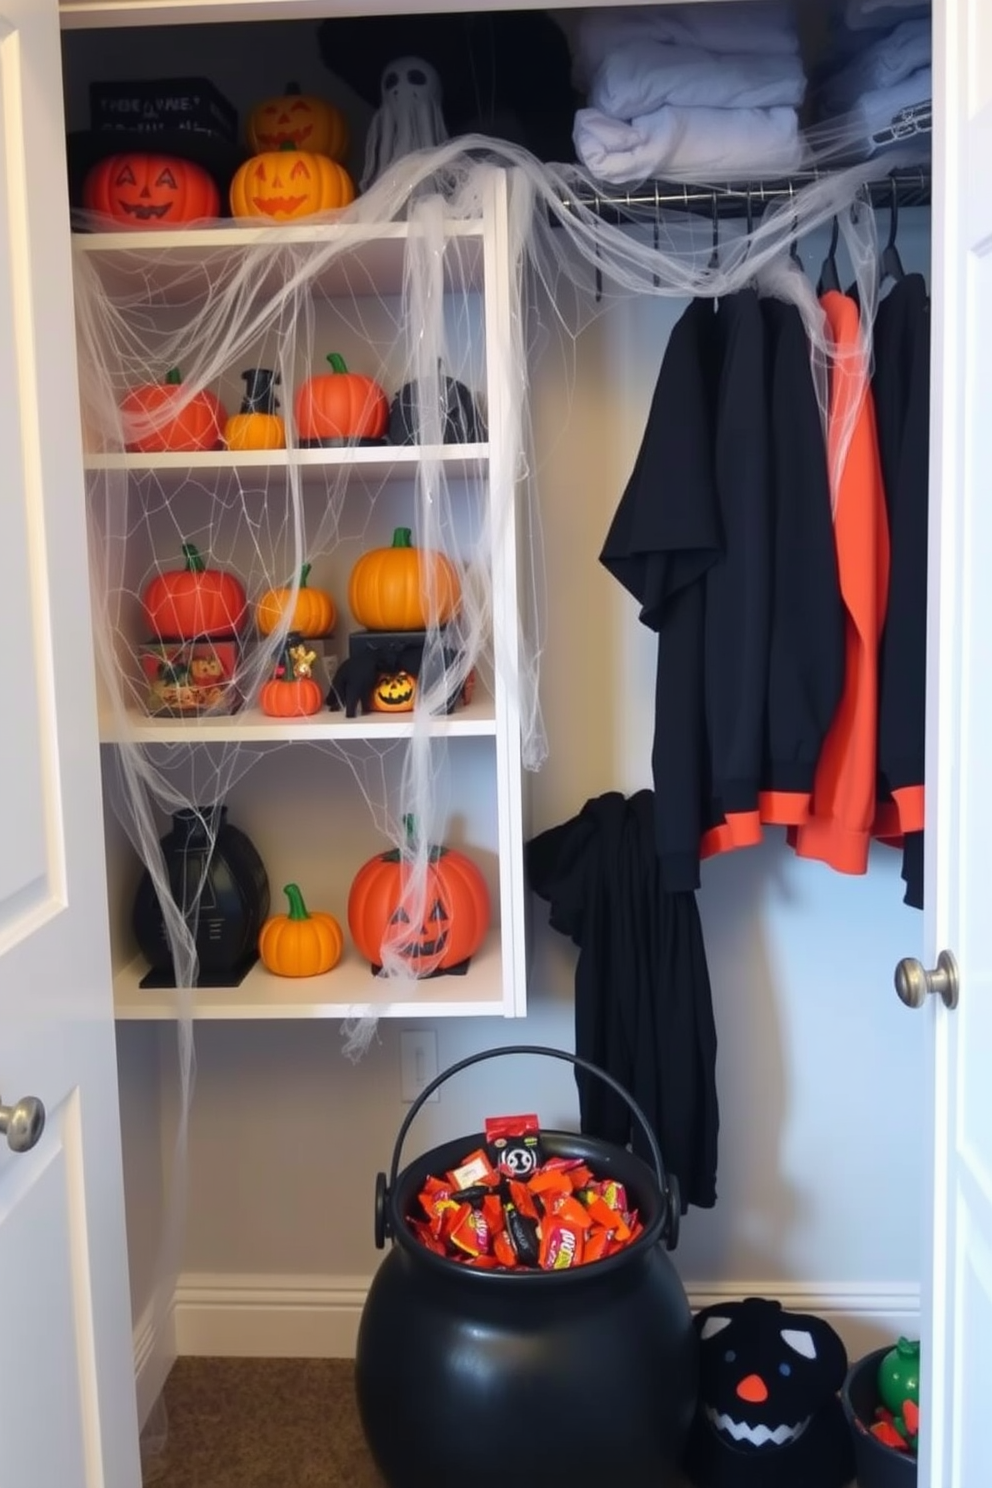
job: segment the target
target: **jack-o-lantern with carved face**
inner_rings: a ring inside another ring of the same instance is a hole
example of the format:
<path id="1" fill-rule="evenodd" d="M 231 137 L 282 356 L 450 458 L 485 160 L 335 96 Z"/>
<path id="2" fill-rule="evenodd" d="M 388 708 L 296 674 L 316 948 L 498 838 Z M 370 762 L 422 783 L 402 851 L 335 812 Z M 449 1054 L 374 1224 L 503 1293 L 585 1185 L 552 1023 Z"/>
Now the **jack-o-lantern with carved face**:
<path id="1" fill-rule="evenodd" d="M 696 1488 L 834 1488 L 841 1488 L 852 1480 L 855 1468 L 850 1433 L 837 1395 L 847 1371 L 847 1354 L 839 1335 L 820 1317 L 785 1311 L 777 1301 L 752 1296 L 741 1301 L 714 1305 L 697 1313 L 694 1320 L 700 1347 L 698 1408 L 686 1456 L 687 1475 Z"/>
<path id="2" fill-rule="evenodd" d="M 408 712 L 413 710 L 415 704 L 416 688 L 416 679 L 407 671 L 400 671 L 393 674 L 380 676 L 377 680 L 371 695 L 371 706 L 374 711 L 389 713 Z"/>
<path id="3" fill-rule="evenodd" d="M 82 200 L 84 208 L 114 220 L 115 225 L 132 229 L 158 229 L 218 217 L 220 213 L 220 196 L 214 181 L 205 169 L 192 161 L 177 157 L 134 150 L 105 157 L 88 171 L 83 185 Z"/>
<path id="4" fill-rule="evenodd" d="M 412 848 L 381 853 L 364 864 L 354 878 L 348 899 L 348 922 L 355 945 L 377 973 L 386 959 L 396 960 L 416 978 L 462 971 L 480 948 L 490 925 L 490 904 L 487 886 L 479 868 L 464 854 L 444 846 L 430 846 L 423 876 L 417 875 Z M 415 835 L 411 817 L 406 819 L 409 841 Z"/>
<path id="5" fill-rule="evenodd" d="M 349 205 L 355 198 L 354 183 L 343 167 L 326 156 L 285 146 L 278 150 L 264 152 L 251 157 L 240 166 L 231 183 L 230 200 L 232 215 L 238 219 L 281 221 L 303 218 Z"/>
<path id="6" fill-rule="evenodd" d="M 348 124 L 343 113 L 333 105 L 315 96 L 301 93 L 299 86 L 291 82 L 282 96 L 266 99 L 255 108 L 249 116 L 247 134 L 249 146 L 255 152 L 279 150 L 288 143 L 297 149 L 325 155 L 336 161 L 342 161 L 347 153 L 349 138 Z"/>

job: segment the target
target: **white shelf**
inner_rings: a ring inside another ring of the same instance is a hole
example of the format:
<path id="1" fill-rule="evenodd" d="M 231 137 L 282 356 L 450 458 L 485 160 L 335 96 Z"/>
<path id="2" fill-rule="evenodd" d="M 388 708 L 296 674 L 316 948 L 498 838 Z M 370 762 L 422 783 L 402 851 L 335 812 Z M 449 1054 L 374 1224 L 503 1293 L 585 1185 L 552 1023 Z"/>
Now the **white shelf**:
<path id="1" fill-rule="evenodd" d="M 413 994 L 403 1001 L 396 1001 L 397 982 L 375 976 L 349 945 L 341 962 L 330 973 L 310 978 L 275 977 L 258 962 L 238 987 L 227 989 L 199 989 L 189 994 L 168 989 L 144 990 L 138 985 L 148 966 L 140 957 L 114 978 L 115 1017 L 119 1020 L 169 1021 L 181 1016 L 192 996 L 191 1013 L 196 1020 L 293 1019 L 359 1017 L 363 1016 L 421 1018 L 475 1016 L 504 1016 L 500 930 L 494 929 L 464 975 L 436 977 L 408 985 L 400 984 L 401 992 Z"/>
<path id="2" fill-rule="evenodd" d="M 312 716 L 294 720 L 272 718 L 256 709 L 245 709 L 236 714 L 187 718 L 155 717 L 129 710 L 126 728 L 121 728 L 112 714 L 100 717 L 100 742 L 107 744 L 133 743 L 152 744 L 269 743 L 378 740 L 411 737 L 414 727 L 412 714 L 362 714 L 352 718 L 325 710 Z M 458 707 L 454 713 L 433 718 L 430 725 L 432 735 L 439 737 L 492 737 L 497 732 L 493 699 L 478 692 L 469 705 Z"/>
<path id="3" fill-rule="evenodd" d="M 308 291 L 318 296 L 360 298 L 398 295 L 402 291 L 406 244 L 412 235 L 409 223 L 362 222 L 362 201 L 345 211 L 350 221 L 315 221 L 294 226 L 226 224 L 193 230 L 78 232 L 73 235 L 73 252 L 92 263 L 106 292 L 112 296 L 138 297 L 152 305 L 189 305 L 200 302 L 253 249 L 270 253 L 270 266 L 257 276 L 253 286 L 257 296 L 277 295 L 291 266 L 293 250 L 310 249 L 315 257 L 328 248 L 334 248 L 317 274 L 308 277 Z M 481 221 L 451 221 L 444 225 L 446 290 L 481 289 L 483 279 L 483 226 Z M 275 246 L 287 249 L 287 254 L 270 252 Z"/>
<path id="4" fill-rule="evenodd" d="M 164 486 L 177 486 L 186 481 L 230 474 L 254 478 L 288 472 L 291 465 L 299 469 L 301 482 L 314 481 L 332 471 L 345 478 L 359 480 L 411 480 L 421 462 L 439 462 L 448 478 L 476 477 L 484 474 L 489 456 L 488 443 L 431 446 L 370 446 L 238 452 L 225 451 L 183 452 L 155 454 L 112 453 L 86 456 L 84 465 L 88 473 L 115 472 L 159 477 Z"/>

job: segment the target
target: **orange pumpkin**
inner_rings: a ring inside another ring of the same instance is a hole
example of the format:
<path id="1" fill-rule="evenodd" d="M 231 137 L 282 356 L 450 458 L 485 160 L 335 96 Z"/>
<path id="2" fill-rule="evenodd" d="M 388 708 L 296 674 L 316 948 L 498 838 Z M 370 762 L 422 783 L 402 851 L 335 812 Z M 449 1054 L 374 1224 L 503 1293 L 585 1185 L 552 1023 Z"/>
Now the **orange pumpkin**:
<path id="1" fill-rule="evenodd" d="M 332 969 L 341 958 L 344 943 L 342 930 L 337 920 L 330 913 L 307 910 L 301 891 L 295 883 L 284 887 L 289 905 L 289 914 L 271 916 L 263 923 L 258 942 L 259 954 L 264 966 L 273 974 L 292 977 L 319 975 Z"/>
<path id="2" fill-rule="evenodd" d="M 381 443 L 386 433 L 389 417 L 388 399 L 380 385 L 367 376 L 349 371 L 343 357 L 333 351 L 325 357 L 333 370 L 309 378 L 298 388 L 294 402 L 294 413 L 300 444 L 304 447 L 330 447 L 343 444 Z"/>
<path id="3" fill-rule="evenodd" d="M 316 659 L 315 653 L 309 651 L 299 635 L 291 634 L 288 638 L 274 676 L 261 687 L 259 695 L 260 706 L 265 715 L 282 718 L 311 716 L 319 712 L 324 703 L 323 690 L 311 675 L 312 662 Z"/>
<path id="4" fill-rule="evenodd" d="M 183 569 L 168 571 L 157 576 L 146 588 L 142 600 L 145 622 L 149 635 L 160 640 L 189 639 L 205 637 L 228 638 L 238 634 L 243 627 L 247 616 L 247 599 L 243 586 L 234 575 L 223 570 L 208 568 L 194 544 L 184 544 L 182 548 L 185 564 Z"/>
<path id="5" fill-rule="evenodd" d="M 181 158 L 135 150 L 108 156 L 90 168 L 83 183 L 82 200 L 84 208 L 112 219 L 117 226 L 133 230 L 156 229 L 220 217 L 221 205 L 218 189 L 208 172 L 196 163 Z"/>
<path id="6" fill-rule="evenodd" d="M 373 711 L 389 713 L 410 712 L 415 707 L 416 687 L 416 679 L 408 672 L 400 671 L 394 674 L 381 676 L 377 679 L 371 695 L 371 704 Z"/>
<path id="7" fill-rule="evenodd" d="M 397 527 L 394 532 L 392 546 L 372 550 L 362 556 L 354 566 L 349 580 L 348 603 L 354 619 L 368 630 L 417 631 L 427 629 L 430 623 L 440 626 L 448 622 L 457 611 L 462 596 L 457 570 L 443 553 L 413 548 L 410 528 Z"/>
<path id="8" fill-rule="evenodd" d="M 216 395 L 205 389 L 188 397 L 182 389 L 182 377 L 178 368 L 171 368 L 162 382 L 138 387 L 125 396 L 120 406 L 123 422 L 126 450 L 130 452 L 151 453 L 216 450 L 223 447 L 223 430 L 228 418 L 224 406 Z M 134 437 L 134 429 L 142 431 Z"/>
<path id="9" fill-rule="evenodd" d="M 274 387 L 280 380 L 278 374 L 267 368 L 249 368 L 241 374 L 246 386 L 239 413 L 228 419 L 224 429 L 224 439 L 228 450 L 237 451 L 283 449 L 286 443 L 284 421 L 277 411 L 279 406 Z"/>
<path id="10" fill-rule="evenodd" d="M 334 600 L 328 592 L 306 586 L 312 566 L 308 563 L 302 567 L 298 590 L 294 601 L 292 588 L 271 589 L 264 594 L 256 609 L 256 622 L 261 633 L 269 635 L 280 626 L 291 604 L 292 608 L 288 629 L 304 637 L 318 637 L 332 633 L 337 616 Z"/>
<path id="11" fill-rule="evenodd" d="M 410 856 L 395 849 L 375 856 L 360 868 L 350 888 L 347 913 L 350 932 L 362 956 L 377 970 L 383 962 L 383 946 L 389 946 L 416 978 L 459 969 L 477 952 L 484 940 L 490 924 L 490 903 L 486 883 L 478 867 L 464 854 L 443 846 L 431 846 L 426 871 L 424 912 L 418 923 L 411 922 Z M 411 817 L 404 819 L 409 842 L 415 833 Z"/>
<path id="12" fill-rule="evenodd" d="M 298 84 L 289 83 L 283 96 L 265 99 L 249 115 L 247 133 L 249 147 L 256 153 L 277 150 L 289 143 L 296 148 L 327 156 L 333 160 L 343 161 L 349 145 L 349 129 L 344 114 L 333 105 L 315 96 L 301 93 Z"/>
<path id="13" fill-rule="evenodd" d="M 238 219 L 281 221 L 299 219 L 349 205 L 355 198 L 354 184 L 344 168 L 324 155 L 294 149 L 290 146 L 252 156 L 237 169 L 230 187 L 231 214 Z"/>

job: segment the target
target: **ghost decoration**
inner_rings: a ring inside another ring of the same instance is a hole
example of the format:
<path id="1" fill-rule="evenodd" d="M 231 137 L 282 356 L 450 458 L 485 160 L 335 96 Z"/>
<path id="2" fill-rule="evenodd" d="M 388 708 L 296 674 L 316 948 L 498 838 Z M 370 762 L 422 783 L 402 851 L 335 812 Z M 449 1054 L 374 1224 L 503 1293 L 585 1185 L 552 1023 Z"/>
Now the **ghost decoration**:
<path id="1" fill-rule="evenodd" d="M 413 151 L 438 145 L 449 138 L 441 110 L 442 92 L 440 78 L 435 68 L 417 56 L 406 56 L 389 63 L 383 72 L 381 86 L 381 104 L 371 122 L 367 138 L 364 170 L 360 184 L 363 191 L 392 165 Z"/>
<path id="2" fill-rule="evenodd" d="M 784 1310 L 776 1300 L 753 1297 L 708 1307 L 695 1315 L 700 1364 L 698 1406 L 683 1465 L 694 1488 L 842 1488 L 854 1478 L 853 1446 L 838 1395 L 847 1370 L 847 1355 L 839 1335 L 822 1318 Z"/>

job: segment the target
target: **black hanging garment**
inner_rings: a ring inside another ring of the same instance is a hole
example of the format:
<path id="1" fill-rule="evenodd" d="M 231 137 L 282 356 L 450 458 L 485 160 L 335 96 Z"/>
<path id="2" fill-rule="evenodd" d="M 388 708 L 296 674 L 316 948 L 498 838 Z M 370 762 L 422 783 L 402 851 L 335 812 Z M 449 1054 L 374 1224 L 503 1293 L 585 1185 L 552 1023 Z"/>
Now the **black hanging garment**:
<path id="1" fill-rule="evenodd" d="M 807 818 L 819 754 L 843 693 L 845 666 L 844 612 L 835 546 L 826 447 L 804 323 L 798 307 L 770 297 L 762 302 L 767 341 L 770 478 L 773 514 L 772 613 L 769 666 L 765 763 L 762 782 L 761 820 L 768 825 L 800 826 Z"/>
<path id="2" fill-rule="evenodd" d="M 923 836 L 926 706 L 927 543 L 929 471 L 930 304 L 925 281 L 920 274 L 906 274 L 880 302 L 875 320 L 873 392 L 891 546 L 890 580 L 887 615 L 879 653 L 879 809 L 875 835 L 903 843 L 903 877 L 906 883 L 905 902 L 912 907 L 923 908 Z"/>
<path id="3" fill-rule="evenodd" d="M 759 840 L 759 794 L 765 748 L 765 715 L 771 620 L 771 552 L 764 327 L 760 302 L 752 290 L 719 301 L 695 300 L 677 323 L 669 339 L 639 453 L 600 555 L 604 566 L 641 602 L 640 620 L 658 633 L 655 730 L 652 759 L 658 849 L 664 886 L 675 893 L 699 886 L 700 855 Z"/>
<path id="4" fill-rule="evenodd" d="M 656 1134 L 666 1166 L 679 1180 L 683 1212 L 689 1204 L 710 1208 L 716 1201 L 718 1110 L 715 1077 L 716 1035 L 702 932 L 694 893 L 666 891 L 656 850 L 654 800 L 650 790 L 626 798 L 614 791 L 588 801 L 576 817 L 537 836 L 527 845 L 525 863 L 531 888 L 550 904 L 550 924 L 580 947 L 575 976 L 575 1052 L 613 1074 L 642 1107 Z M 577 1070 L 582 1132 L 647 1155 L 646 1144 L 625 1103 L 603 1084 Z"/>

